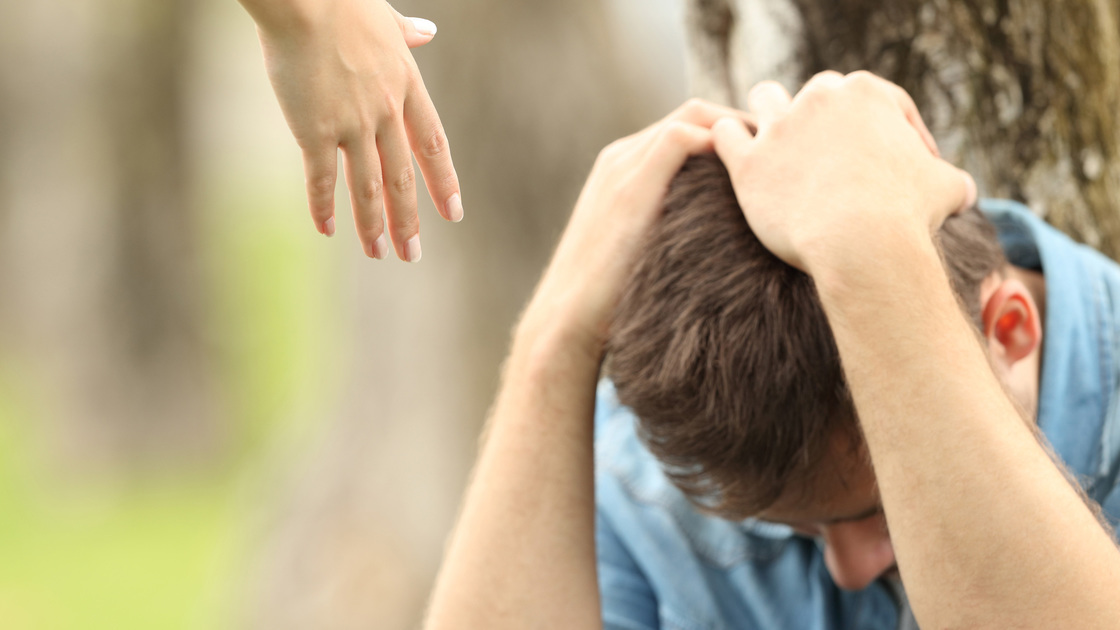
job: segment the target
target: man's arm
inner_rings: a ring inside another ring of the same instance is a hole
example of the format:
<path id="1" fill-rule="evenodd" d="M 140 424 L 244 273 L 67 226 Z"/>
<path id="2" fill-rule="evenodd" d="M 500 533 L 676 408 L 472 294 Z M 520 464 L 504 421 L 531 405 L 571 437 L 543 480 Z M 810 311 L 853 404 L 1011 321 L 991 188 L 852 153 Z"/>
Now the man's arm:
<path id="1" fill-rule="evenodd" d="M 594 539 L 593 434 L 594 399 L 607 324 L 637 253 L 671 180 L 689 155 L 712 150 L 710 126 L 723 116 L 741 116 L 740 112 L 693 100 L 649 129 L 617 142 L 603 151 L 593 169 L 560 244 L 515 333 L 497 401 L 489 419 L 482 450 L 436 586 L 425 628 L 507 628 L 592 628 L 601 626 Z"/>
<path id="2" fill-rule="evenodd" d="M 1120 552 L 1042 449 L 1003 391 L 950 288 L 930 234 L 973 193 L 962 174 L 931 155 L 906 119 L 917 115 L 912 102 L 896 87 L 864 73 L 844 78 L 834 73 L 817 77 L 791 102 L 759 97 L 760 133 L 752 141 L 737 124 L 720 122 L 714 129 L 718 151 L 728 164 L 749 223 L 770 250 L 813 276 L 834 334 L 874 466 L 903 581 L 919 622 L 926 628 L 1114 627 L 1120 623 Z"/>

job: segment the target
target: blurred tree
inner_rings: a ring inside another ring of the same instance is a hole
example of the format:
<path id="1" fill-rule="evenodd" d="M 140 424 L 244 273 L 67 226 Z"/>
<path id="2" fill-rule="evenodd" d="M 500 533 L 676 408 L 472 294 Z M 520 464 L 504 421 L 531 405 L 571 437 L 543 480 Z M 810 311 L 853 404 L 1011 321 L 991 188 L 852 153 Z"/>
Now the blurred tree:
<path id="1" fill-rule="evenodd" d="M 1 16 L 5 57 L 0 69 L 0 163 L 5 176 L 0 188 L 0 289 L 0 318 L 6 337 L 0 341 L 28 371 L 20 376 L 46 422 L 52 460 L 78 477 L 94 472 L 121 474 L 211 456 L 220 440 L 210 401 L 195 219 L 184 161 L 186 143 L 181 102 L 190 1 L 116 0 L 76 8 L 61 2 L 5 3 Z"/>
<path id="2" fill-rule="evenodd" d="M 747 90 L 758 80 L 776 78 L 793 90 L 818 71 L 868 69 L 901 85 L 913 96 L 948 159 L 974 173 L 982 194 L 1022 200 L 1060 229 L 1117 259 L 1120 245 L 1120 1 L 1068 2 L 1061 0 L 891 0 L 689 0 L 688 20 L 691 54 L 690 65 L 697 94 L 743 106 Z"/>

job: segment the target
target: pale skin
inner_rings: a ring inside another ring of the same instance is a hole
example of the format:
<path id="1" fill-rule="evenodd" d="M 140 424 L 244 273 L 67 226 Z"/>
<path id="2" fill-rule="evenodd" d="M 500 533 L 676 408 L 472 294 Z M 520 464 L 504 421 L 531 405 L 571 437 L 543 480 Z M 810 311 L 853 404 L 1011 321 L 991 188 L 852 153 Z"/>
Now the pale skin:
<path id="1" fill-rule="evenodd" d="M 800 535 L 821 540 L 826 565 L 835 583 L 845 590 L 861 590 L 880 577 L 899 577 L 896 559 L 874 473 L 868 463 L 866 448 L 856 448 L 838 436 L 829 460 L 820 465 L 821 478 L 808 493 L 809 501 L 800 489 L 758 514 L 744 515 L 791 527 Z M 1018 404 L 1025 422 L 1035 422 L 1041 361 L 1043 312 L 1045 300 L 1045 278 L 1036 271 L 1008 266 L 989 276 L 982 284 L 979 297 L 982 308 L 982 337 L 993 369 L 1012 401 Z"/>
<path id="2" fill-rule="evenodd" d="M 331 237 L 336 231 L 334 195 L 340 149 L 357 233 L 366 256 L 381 259 L 388 254 L 390 240 L 398 258 L 416 263 L 421 255 L 415 172 L 412 160 L 414 154 L 437 211 L 447 220 L 457 222 L 464 216 L 461 194 L 446 135 L 409 49 L 432 41 L 436 28 L 430 21 L 402 16 L 383 0 L 239 0 L 256 22 L 268 74 L 286 120 L 302 152 L 308 204 L 317 231 Z"/>
<path id="3" fill-rule="evenodd" d="M 656 211 L 668 181 L 687 155 L 714 147 L 728 167 L 746 218 L 763 243 L 782 259 L 812 275 L 839 348 L 874 468 L 873 495 L 810 516 L 809 527 L 857 527 L 848 546 L 841 528 L 828 540 L 837 566 L 865 539 L 898 566 L 919 623 L 926 628 L 1113 627 L 1120 615 L 1120 553 L 1037 442 L 998 380 L 975 331 L 954 298 L 930 236 L 947 216 L 972 202 L 976 193 L 970 177 L 938 158 L 911 100 L 897 87 L 862 72 L 844 77 L 831 72 L 814 78 L 793 100 L 768 83 L 751 94 L 750 107 L 758 117 L 757 136 L 736 113 L 698 115 L 667 133 L 663 125 L 611 146 L 599 158 L 552 262 L 518 325 L 487 435 L 435 589 L 426 628 L 600 628 L 595 568 L 592 435 L 593 405 L 606 323 L 643 232 Z M 995 333 L 1009 371 L 1036 372 L 1038 310 L 989 284 L 996 310 L 1021 314 Z M 881 533 L 857 529 L 870 523 Z"/>

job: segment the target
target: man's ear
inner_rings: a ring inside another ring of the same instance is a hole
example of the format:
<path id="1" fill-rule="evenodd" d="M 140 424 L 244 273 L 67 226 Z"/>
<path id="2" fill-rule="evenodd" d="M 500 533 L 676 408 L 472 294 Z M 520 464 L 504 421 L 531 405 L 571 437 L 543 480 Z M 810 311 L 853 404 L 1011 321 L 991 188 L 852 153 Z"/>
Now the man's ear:
<path id="1" fill-rule="evenodd" d="M 983 309 L 982 320 L 984 335 L 992 352 L 1003 358 L 1009 366 L 1029 355 L 1040 345 L 1042 332 L 1039 313 L 1033 298 L 1025 285 L 1019 279 L 1009 278 L 1004 279 L 988 299 Z"/>

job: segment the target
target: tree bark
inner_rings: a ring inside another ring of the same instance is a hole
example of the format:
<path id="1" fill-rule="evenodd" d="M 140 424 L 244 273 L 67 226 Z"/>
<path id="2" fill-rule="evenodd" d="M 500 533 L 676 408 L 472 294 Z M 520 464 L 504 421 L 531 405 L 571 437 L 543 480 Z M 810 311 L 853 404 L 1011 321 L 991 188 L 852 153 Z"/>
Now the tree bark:
<path id="1" fill-rule="evenodd" d="M 818 71 L 868 69 L 901 85 L 913 96 L 948 159 L 974 173 L 983 195 L 1020 200 L 1061 230 L 1115 258 L 1120 252 L 1120 141 L 1117 108 L 1120 103 L 1120 2 L 1113 0 L 1067 2 L 1060 0 L 890 0 L 689 0 L 688 19 L 693 87 L 698 94 L 742 106 L 748 89 L 760 79 L 775 78 L 793 90 Z"/>

